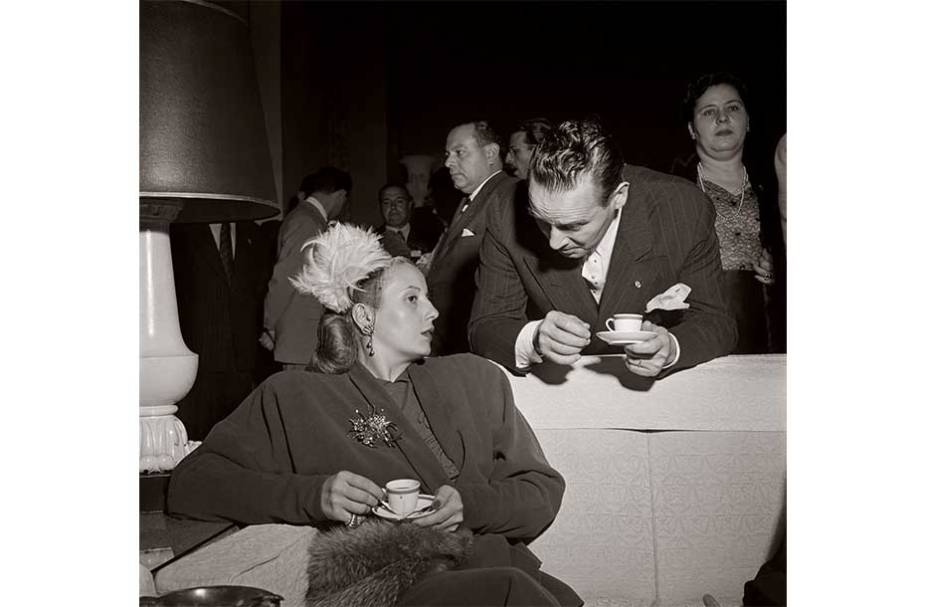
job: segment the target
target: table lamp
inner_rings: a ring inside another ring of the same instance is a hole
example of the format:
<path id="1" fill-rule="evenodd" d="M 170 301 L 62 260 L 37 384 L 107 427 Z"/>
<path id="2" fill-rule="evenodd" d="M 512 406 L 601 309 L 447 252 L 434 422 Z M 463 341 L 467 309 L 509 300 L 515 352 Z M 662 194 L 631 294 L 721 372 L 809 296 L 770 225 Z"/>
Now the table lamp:
<path id="1" fill-rule="evenodd" d="M 195 381 L 198 358 L 184 344 L 179 325 L 169 238 L 170 222 L 226 222 L 267 218 L 278 213 L 268 142 L 249 35 L 247 2 L 163 1 L 141 0 L 140 11 L 140 472 L 170 471 L 192 448 L 181 421 L 175 417 L 176 403 L 188 393 Z"/>

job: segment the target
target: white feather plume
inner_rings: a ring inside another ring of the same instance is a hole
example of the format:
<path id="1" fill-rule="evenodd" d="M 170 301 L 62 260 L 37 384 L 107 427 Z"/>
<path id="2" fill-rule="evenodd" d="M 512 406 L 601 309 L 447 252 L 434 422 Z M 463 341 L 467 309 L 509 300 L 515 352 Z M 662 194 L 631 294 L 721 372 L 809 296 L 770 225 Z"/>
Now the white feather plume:
<path id="1" fill-rule="evenodd" d="M 375 271 L 390 264 L 391 257 L 380 244 L 380 237 L 370 230 L 338 222 L 316 237 L 304 243 L 301 249 L 305 259 L 302 270 L 289 281 L 300 293 L 311 293 L 326 307 L 339 313 L 346 311 L 352 304 L 350 297 L 351 292 L 358 289 L 358 285 Z"/>

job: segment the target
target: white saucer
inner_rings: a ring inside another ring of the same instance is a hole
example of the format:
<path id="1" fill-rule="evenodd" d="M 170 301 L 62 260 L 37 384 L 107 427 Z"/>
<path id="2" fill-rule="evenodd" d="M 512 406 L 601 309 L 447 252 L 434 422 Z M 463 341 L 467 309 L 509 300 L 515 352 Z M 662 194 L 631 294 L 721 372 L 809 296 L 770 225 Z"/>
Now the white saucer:
<path id="1" fill-rule="evenodd" d="M 640 343 L 656 336 L 656 333 L 651 331 L 602 331 L 596 333 L 597 337 L 604 341 L 610 345 L 623 345 Z"/>
<path id="2" fill-rule="evenodd" d="M 403 518 L 389 510 L 381 503 L 374 507 L 372 511 L 375 515 L 385 519 L 396 521 L 405 520 L 413 520 L 431 513 L 431 506 L 435 496 L 425 494 L 419 494 L 416 506 L 416 510 Z"/>

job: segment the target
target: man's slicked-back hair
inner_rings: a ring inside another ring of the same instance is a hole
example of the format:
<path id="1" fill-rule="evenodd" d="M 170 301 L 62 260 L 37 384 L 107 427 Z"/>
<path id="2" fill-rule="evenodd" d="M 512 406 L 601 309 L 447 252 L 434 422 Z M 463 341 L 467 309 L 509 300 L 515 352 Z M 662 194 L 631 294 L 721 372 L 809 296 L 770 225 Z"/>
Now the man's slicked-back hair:
<path id="1" fill-rule="evenodd" d="M 530 163 L 530 178 L 538 185 L 551 192 L 562 192 L 572 190 L 583 175 L 590 174 L 602 190 L 602 206 L 606 205 L 611 195 L 621 182 L 624 161 L 616 140 L 606 132 L 599 118 L 591 117 L 580 120 L 566 120 L 551 130 L 535 149 Z"/>
<path id="2" fill-rule="evenodd" d="M 495 144 L 502 148 L 502 140 L 498 134 L 486 120 L 473 121 L 474 129 L 474 136 L 478 145 L 483 146 L 491 144 Z"/>
<path id="3" fill-rule="evenodd" d="M 320 192 L 328 194 L 332 193 L 338 190 L 344 190 L 350 194 L 352 187 L 352 180 L 349 174 L 339 169 L 332 167 L 323 167 L 314 173 L 304 177 L 300 186 L 300 190 L 308 196 L 316 192 Z"/>

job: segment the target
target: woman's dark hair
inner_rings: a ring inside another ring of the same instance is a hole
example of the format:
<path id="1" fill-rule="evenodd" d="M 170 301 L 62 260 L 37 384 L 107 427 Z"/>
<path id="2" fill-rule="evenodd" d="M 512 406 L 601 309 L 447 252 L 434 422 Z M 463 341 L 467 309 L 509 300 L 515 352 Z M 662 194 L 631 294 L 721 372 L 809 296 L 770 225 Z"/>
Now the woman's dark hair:
<path id="1" fill-rule="evenodd" d="M 355 364 L 363 336 L 353 321 L 351 307 L 341 314 L 327 309 L 319 322 L 317 348 L 309 364 L 309 369 L 328 374 L 338 374 L 345 373 Z M 380 307 L 383 284 L 388 272 L 398 265 L 405 264 L 415 267 L 414 263 L 404 257 L 394 257 L 389 265 L 374 272 L 358 285 L 358 289 L 353 290 L 349 295 L 352 303 L 364 303 L 376 309 Z"/>
<path id="2" fill-rule="evenodd" d="M 737 91 L 748 111 L 750 107 L 747 88 L 743 81 L 730 72 L 714 72 L 701 75 L 689 82 L 682 106 L 682 117 L 685 124 L 693 120 L 695 105 L 700 97 L 712 86 L 726 84 L 732 87 Z"/>

